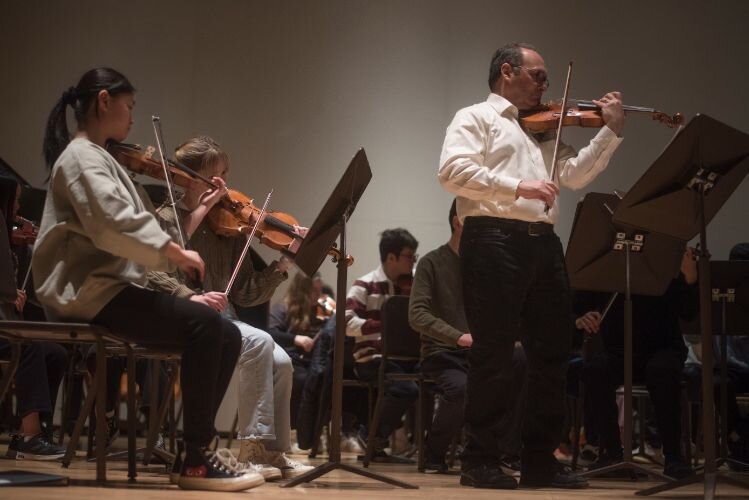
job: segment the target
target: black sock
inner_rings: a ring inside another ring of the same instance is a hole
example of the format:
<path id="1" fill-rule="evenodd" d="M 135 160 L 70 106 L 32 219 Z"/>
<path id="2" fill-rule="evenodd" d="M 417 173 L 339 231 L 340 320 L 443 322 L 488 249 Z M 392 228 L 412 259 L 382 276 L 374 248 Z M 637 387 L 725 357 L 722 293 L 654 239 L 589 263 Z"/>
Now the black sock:
<path id="1" fill-rule="evenodd" d="M 204 463 L 205 459 L 205 448 L 197 446 L 187 443 L 185 443 L 185 453 L 184 466 L 195 466 Z"/>

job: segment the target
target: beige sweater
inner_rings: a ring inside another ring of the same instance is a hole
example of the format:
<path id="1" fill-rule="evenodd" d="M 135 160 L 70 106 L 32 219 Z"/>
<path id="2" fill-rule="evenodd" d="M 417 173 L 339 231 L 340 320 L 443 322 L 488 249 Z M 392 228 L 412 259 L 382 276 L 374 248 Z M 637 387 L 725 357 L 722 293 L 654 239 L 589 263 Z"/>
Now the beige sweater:
<path id="1" fill-rule="evenodd" d="M 32 265 L 37 296 L 52 319 L 91 320 L 118 293 L 129 284 L 146 285 L 146 269 L 171 270 L 164 251 L 171 238 L 160 227 L 154 216 L 146 209 L 131 180 L 123 169 L 106 150 L 86 139 L 72 140 L 53 167 L 38 238 L 33 252 Z"/>

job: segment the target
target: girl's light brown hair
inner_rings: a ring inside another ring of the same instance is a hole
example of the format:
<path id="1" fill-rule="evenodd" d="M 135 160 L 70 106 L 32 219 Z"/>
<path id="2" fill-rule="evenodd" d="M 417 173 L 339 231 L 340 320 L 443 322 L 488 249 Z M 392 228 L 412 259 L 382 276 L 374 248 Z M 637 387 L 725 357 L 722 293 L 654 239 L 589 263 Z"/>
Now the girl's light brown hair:
<path id="1" fill-rule="evenodd" d="M 307 276 L 303 273 L 299 272 L 293 278 L 287 290 L 284 300 L 287 307 L 288 331 L 296 333 L 303 333 L 310 330 L 313 303 L 311 298 L 311 294 L 314 284 L 313 279 Z"/>
<path id="2" fill-rule="evenodd" d="M 229 164 L 229 158 L 227 153 L 223 151 L 218 143 L 208 136 L 198 136 L 187 141 L 182 144 L 176 149 L 175 156 L 176 160 L 186 166 L 200 173 L 220 162 L 223 162 L 228 169 Z"/>

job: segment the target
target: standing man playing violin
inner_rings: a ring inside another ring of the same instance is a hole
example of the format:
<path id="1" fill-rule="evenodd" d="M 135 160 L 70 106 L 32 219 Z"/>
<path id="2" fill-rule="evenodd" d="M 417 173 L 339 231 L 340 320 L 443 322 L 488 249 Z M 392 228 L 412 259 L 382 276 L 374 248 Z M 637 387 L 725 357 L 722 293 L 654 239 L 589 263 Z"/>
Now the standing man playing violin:
<path id="1" fill-rule="evenodd" d="M 562 247 L 553 227 L 559 213 L 559 188 L 550 176 L 554 144 L 552 132 L 537 138 L 521 129 L 518 113 L 538 106 L 549 83 L 544 60 L 533 46 L 517 42 L 498 49 L 491 60 L 489 78 L 490 94 L 485 102 L 459 110 L 447 130 L 440 161 L 438 177 L 444 188 L 457 196 L 457 212 L 464 225 L 460 248 L 466 316 L 473 337 L 467 386 L 466 409 L 467 446 L 462 461 L 461 485 L 483 488 L 517 488 L 516 480 L 499 470 L 498 438 L 507 430 L 499 424 L 511 407 L 508 395 L 512 379 L 512 354 L 515 341 L 523 337 L 528 363 L 528 398 L 522 436 L 521 472 L 520 487 L 585 488 L 587 481 L 560 466 L 552 456 L 559 439 L 564 416 L 563 403 L 566 370 L 573 329 L 571 300 Z M 620 92 L 610 92 L 597 102 L 605 125 L 585 148 L 576 153 L 572 147 L 561 145 L 557 165 L 560 185 L 580 190 L 602 172 L 620 142 L 624 119 Z"/>

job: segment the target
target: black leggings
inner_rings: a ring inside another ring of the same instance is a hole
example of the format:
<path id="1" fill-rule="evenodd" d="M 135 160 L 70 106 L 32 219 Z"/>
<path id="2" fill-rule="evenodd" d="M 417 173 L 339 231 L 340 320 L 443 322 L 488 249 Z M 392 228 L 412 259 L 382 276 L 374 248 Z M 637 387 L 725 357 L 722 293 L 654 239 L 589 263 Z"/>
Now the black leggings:
<path id="1" fill-rule="evenodd" d="M 184 413 L 184 439 L 186 443 L 196 447 L 206 446 L 215 434 L 214 420 L 232 375 L 239 353 L 241 342 L 240 332 L 231 322 L 209 307 L 182 298 L 130 286 L 122 291 L 102 309 L 92 322 L 106 327 L 138 345 L 149 347 L 181 351 L 181 383 L 183 391 Z"/>
<path id="2" fill-rule="evenodd" d="M 33 412 L 47 413 L 50 417 L 54 409 L 60 383 L 64 374 L 67 361 L 67 352 L 61 345 L 49 342 L 34 342 L 23 346 L 20 361 L 15 377 L 17 399 L 18 403 L 17 412 L 18 416 L 22 418 Z M 0 339 L 0 355 L 10 351 L 10 344 Z"/>

